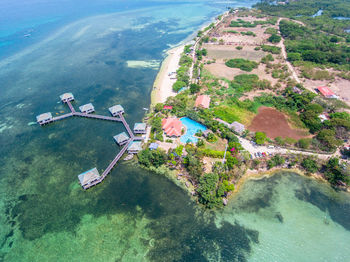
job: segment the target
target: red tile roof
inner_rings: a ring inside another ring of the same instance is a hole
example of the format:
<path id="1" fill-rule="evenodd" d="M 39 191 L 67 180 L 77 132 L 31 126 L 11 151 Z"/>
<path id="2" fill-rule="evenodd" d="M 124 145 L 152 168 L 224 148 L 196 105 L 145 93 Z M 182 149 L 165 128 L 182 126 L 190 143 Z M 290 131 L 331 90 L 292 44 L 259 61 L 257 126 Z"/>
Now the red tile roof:
<path id="1" fill-rule="evenodd" d="M 172 110 L 174 108 L 171 106 L 164 105 L 164 107 L 162 108 Z"/>
<path id="2" fill-rule="evenodd" d="M 172 137 L 170 136 L 174 136 L 178 137 L 181 136 L 182 124 L 182 123 L 179 119 L 175 118 L 164 118 L 162 121 L 162 127 L 167 136 Z"/>
<path id="3" fill-rule="evenodd" d="M 317 88 L 322 95 L 326 97 L 330 97 L 336 95 L 327 87 L 319 87 Z"/>
<path id="4" fill-rule="evenodd" d="M 195 106 L 198 107 L 209 108 L 210 101 L 210 97 L 207 95 L 201 95 L 197 97 L 195 102 Z"/>

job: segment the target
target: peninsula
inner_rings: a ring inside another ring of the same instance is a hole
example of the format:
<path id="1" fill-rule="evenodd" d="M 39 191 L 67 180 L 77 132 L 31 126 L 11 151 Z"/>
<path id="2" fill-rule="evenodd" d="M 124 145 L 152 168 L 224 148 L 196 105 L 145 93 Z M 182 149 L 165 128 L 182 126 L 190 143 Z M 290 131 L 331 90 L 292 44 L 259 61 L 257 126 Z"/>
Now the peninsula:
<path id="1" fill-rule="evenodd" d="M 315 11 L 311 4 L 305 6 L 300 2 L 280 2 L 275 6 L 264 0 L 252 9 L 242 8 L 232 9 L 217 17 L 216 21 L 200 30 L 193 41 L 169 51 L 155 82 L 152 94 L 152 109 L 146 117 L 149 128 L 144 149 L 138 155 L 139 163 L 147 168 L 163 173 L 169 172 L 203 204 L 209 208 L 226 205 L 229 197 L 244 177 L 269 173 L 282 168 L 317 177 L 346 190 L 349 185 L 349 160 L 350 150 L 348 142 L 350 126 L 349 108 L 350 81 L 348 74 L 350 67 L 350 35 L 345 31 L 350 25 L 348 20 L 338 20 L 326 11 L 321 17 L 312 17 Z M 331 22 L 334 29 L 326 27 Z"/>

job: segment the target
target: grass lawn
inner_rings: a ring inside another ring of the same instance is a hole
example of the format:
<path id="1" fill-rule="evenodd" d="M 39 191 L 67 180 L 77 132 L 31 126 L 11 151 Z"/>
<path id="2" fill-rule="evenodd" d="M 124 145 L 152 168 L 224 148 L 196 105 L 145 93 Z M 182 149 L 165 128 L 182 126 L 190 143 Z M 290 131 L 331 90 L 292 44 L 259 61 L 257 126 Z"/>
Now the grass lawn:
<path id="1" fill-rule="evenodd" d="M 237 121 L 245 125 L 247 125 L 251 122 L 255 115 L 255 114 L 247 110 L 234 105 L 232 106 L 220 106 L 214 109 L 214 115 L 219 118 L 229 123 L 231 123 L 235 121 Z"/>

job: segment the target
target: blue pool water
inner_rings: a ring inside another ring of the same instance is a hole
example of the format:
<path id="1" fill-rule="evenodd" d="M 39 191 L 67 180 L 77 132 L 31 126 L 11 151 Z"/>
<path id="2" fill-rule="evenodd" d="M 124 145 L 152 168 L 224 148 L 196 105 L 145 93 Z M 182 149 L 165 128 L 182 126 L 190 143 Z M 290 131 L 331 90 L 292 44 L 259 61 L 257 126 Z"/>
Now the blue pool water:
<path id="1" fill-rule="evenodd" d="M 198 140 L 199 139 L 194 136 L 199 130 L 204 131 L 208 129 L 203 125 L 187 117 L 182 118 L 180 120 L 186 128 L 186 133 L 180 137 L 180 141 L 183 143 L 187 143 L 187 141 L 191 141 L 193 143 L 197 143 Z"/>

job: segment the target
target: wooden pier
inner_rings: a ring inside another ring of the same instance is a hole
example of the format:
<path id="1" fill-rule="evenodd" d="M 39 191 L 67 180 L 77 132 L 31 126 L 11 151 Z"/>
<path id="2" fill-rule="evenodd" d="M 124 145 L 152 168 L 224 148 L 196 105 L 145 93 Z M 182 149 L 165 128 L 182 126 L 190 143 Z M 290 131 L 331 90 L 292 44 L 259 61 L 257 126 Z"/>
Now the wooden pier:
<path id="1" fill-rule="evenodd" d="M 99 178 L 86 184 L 82 186 L 84 190 L 88 189 L 102 182 L 115 166 L 120 159 L 127 150 L 130 144 L 134 141 L 139 141 L 143 139 L 143 137 L 135 136 L 124 117 L 122 112 L 118 113 L 119 117 L 112 116 L 114 117 L 99 115 L 84 113 L 77 112 L 73 106 L 70 101 L 62 101 L 67 104 L 71 112 L 57 117 L 52 117 L 50 112 L 50 119 L 47 123 L 61 120 L 70 117 L 75 116 L 103 120 L 118 122 L 122 122 L 124 126 L 130 137 L 130 138 L 127 142 L 112 161 L 105 170 Z M 72 97 L 74 96 L 70 93 L 69 93 Z M 98 171 L 95 169 L 96 173 Z"/>

